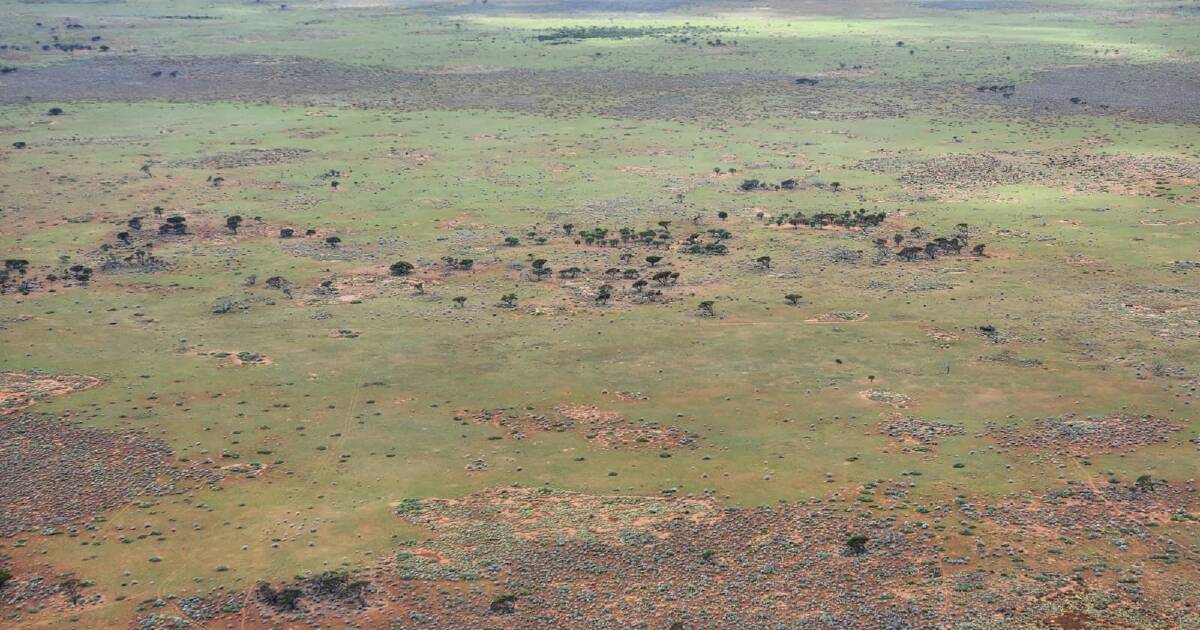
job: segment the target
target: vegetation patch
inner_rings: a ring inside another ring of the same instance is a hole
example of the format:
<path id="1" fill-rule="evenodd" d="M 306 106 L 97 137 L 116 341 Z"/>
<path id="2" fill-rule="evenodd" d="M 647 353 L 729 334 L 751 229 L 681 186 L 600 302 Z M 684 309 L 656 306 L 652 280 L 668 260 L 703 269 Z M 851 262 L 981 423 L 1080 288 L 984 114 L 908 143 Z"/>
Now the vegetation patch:
<path id="1" fill-rule="evenodd" d="M 897 440 L 924 445 L 937 445 L 944 437 L 959 436 L 966 434 L 963 425 L 946 423 L 934 420 L 919 418 L 899 416 L 893 416 L 878 425 L 880 433 Z"/>
<path id="2" fill-rule="evenodd" d="M 563 404 L 556 406 L 546 413 L 540 414 L 500 410 L 484 410 L 470 416 L 474 422 L 505 429 L 515 439 L 524 439 L 532 432 L 574 432 L 580 434 L 587 440 L 603 447 L 612 449 L 653 447 L 662 448 L 698 447 L 699 435 L 674 426 L 650 422 L 632 422 L 619 413 L 588 405 Z"/>
<path id="3" fill-rule="evenodd" d="M 163 442 L 133 431 L 113 432 L 81 426 L 64 419 L 25 413 L 0 417 L 0 465 L 12 477 L 0 487 L 0 536 L 12 536 L 18 533 L 63 528 L 73 531 L 87 518 L 127 503 L 140 496 L 163 496 L 179 491 L 179 483 L 188 480 L 216 481 L 211 471 L 196 467 L 181 467 L 171 460 L 172 450 Z"/>
<path id="4" fill-rule="evenodd" d="M 1162 418 L 1124 415 L 1103 418 L 1068 415 L 1059 417 L 1035 418 L 1028 427 L 991 423 L 988 428 L 988 435 L 1002 448 L 1055 449 L 1075 453 L 1088 454 L 1109 452 L 1168 442 L 1171 434 L 1181 430 L 1180 426 Z"/>

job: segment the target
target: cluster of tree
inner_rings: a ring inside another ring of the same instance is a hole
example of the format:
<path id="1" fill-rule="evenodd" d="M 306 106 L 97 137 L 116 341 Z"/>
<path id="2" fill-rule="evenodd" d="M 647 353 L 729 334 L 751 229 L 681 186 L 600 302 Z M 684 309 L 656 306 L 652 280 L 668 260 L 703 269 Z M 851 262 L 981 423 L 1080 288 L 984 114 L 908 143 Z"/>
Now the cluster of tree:
<path id="1" fill-rule="evenodd" d="M 669 240 L 670 236 L 669 227 L 672 221 L 664 220 L 658 222 L 659 229 L 647 228 L 639 231 L 627 226 L 614 231 L 604 227 L 598 227 L 577 231 L 576 244 L 582 244 L 616 247 L 622 244 L 631 244 L 658 245 Z M 563 232 L 569 236 L 576 234 L 575 226 L 569 223 L 562 226 Z"/>
<path id="2" fill-rule="evenodd" d="M 24 277 L 27 273 L 29 264 L 28 260 L 22 259 L 6 259 L 4 262 L 4 267 L 0 274 L 0 293 L 6 293 L 14 289 L 23 295 L 27 295 L 32 290 L 33 286 L 29 279 Z"/>
<path id="3" fill-rule="evenodd" d="M 763 190 L 794 190 L 799 186 L 799 182 L 795 178 L 790 178 L 782 181 L 777 184 L 771 184 L 767 182 L 756 179 L 746 179 L 741 182 L 738 187 L 741 191 L 747 192 Z"/>
<path id="4" fill-rule="evenodd" d="M 361 606 L 366 604 L 365 597 L 370 582 L 363 580 L 354 580 L 346 571 L 325 571 L 308 578 L 306 586 L 313 597 L 353 602 Z"/>
<path id="5" fill-rule="evenodd" d="M 696 255 L 724 255 L 728 252 L 728 248 L 722 241 L 732 238 L 732 234 L 724 229 L 719 228 L 715 229 L 710 229 L 706 232 L 713 240 L 704 243 L 702 233 L 692 233 L 687 239 L 687 243 L 682 250 L 684 253 Z"/>
<path id="6" fill-rule="evenodd" d="M 300 610 L 300 602 L 303 592 L 298 588 L 288 586 L 276 589 L 266 582 L 262 582 L 257 586 L 256 593 L 260 601 L 280 612 L 288 612 Z"/>
<path id="7" fill-rule="evenodd" d="M 489 605 L 489 609 L 492 613 L 499 614 L 513 614 L 515 610 L 516 595 L 503 595 L 494 599 Z"/>
<path id="8" fill-rule="evenodd" d="M 589 230 L 581 230 L 577 241 L 589 245 L 597 244 L 601 246 L 607 246 L 616 247 L 623 243 L 639 242 L 649 245 L 655 244 L 656 240 L 664 240 L 670 237 L 666 231 L 657 231 L 650 229 L 636 231 L 628 227 L 624 227 L 616 231 L 616 236 L 610 236 L 610 229 L 597 227 Z"/>
<path id="9" fill-rule="evenodd" d="M 406 261 L 398 261 L 389 265 L 389 273 L 393 276 L 406 276 L 411 274 L 415 268 L 414 265 Z"/>
<path id="10" fill-rule="evenodd" d="M 599 305 L 604 305 L 612 297 L 613 287 L 607 283 L 598 288 L 594 298 L 595 302 Z"/>
<path id="11" fill-rule="evenodd" d="M 907 242 L 904 234 L 898 233 L 893 236 L 892 241 L 896 247 L 901 247 L 894 255 L 904 261 L 914 261 L 922 257 L 926 257 L 931 260 L 940 255 L 959 255 L 969 243 L 969 226 L 965 223 L 961 223 L 956 226 L 954 237 L 936 237 L 921 244 L 915 244 L 903 245 Z M 890 253 L 888 239 L 879 238 L 874 240 L 880 259 L 884 259 Z M 985 256 L 986 244 L 978 243 L 971 248 L 971 254 L 977 257 Z M 925 232 L 921 228 L 917 227 L 911 230 L 909 236 L 920 238 L 925 236 Z"/>
<path id="12" fill-rule="evenodd" d="M 860 535 L 853 535 L 846 540 L 845 547 L 845 555 L 852 556 L 857 556 L 864 555 L 868 552 L 866 545 L 869 541 L 868 537 Z"/>
<path id="13" fill-rule="evenodd" d="M 47 281 L 73 280 L 83 284 L 89 282 L 93 274 L 92 268 L 82 264 L 74 264 L 57 273 L 51 273 L 46 276 Z M 0 274 L 0 287 L 10 288 L 13 281 L 28 274 L 28 260 L 18 259 L 6 259 L 3 271 Z M 28 290 L 33 286 L 31 282 L 24 282 L 16 288 L 23 294 L 28 294 Z M 65 263 L 70 258 L 64 255 L 61 259 Z"/>
<path id="14" fill-rule="evenodd" d="M 38 286 L 37 278 L 27 277 L 29 269 L 29 261 L 22 259 L 5 259 L 4 267 L 0 272 L 0 293 L 8 293 L 14 290 L 23 295 L 27 295 Z M 76 264 L 68 267 L 59 272 L 48 274 L 46 280 L 52 282 L 61 280 L 77 282 L 82 285 L 86 285 L 92 278 L 94 272 L 91 267 L 81 264 Z M 60 259 L 65 263 L 70 257 L 64 256 Z"/>
<path id="15" fill-rule="evenodd" d="M 286 297 L 291 298 L 292 296 L 292 283 L 281 276 L 274 276 L 265 280 L 265 286 L 272 289 L 281 291 Z"/>
<path id="16" fill-rule="evenodd" d="M 1138 494 L 1148 493 L 1154 491 L 1156 487 L 1168 485 L 1165 480 L 1155 480 L 1150 474 L 1143 474 L 1136 479 L 1133 487 L 1133 491 Z"/>
<path id="17" fill-rule="evenodd" d="M 788 213 L 782 213 L 770 220 L 779 227 L 786 223 L 794 228 L 802 225 L 816 228 L 833 226 L 864 229 L 880 225 L 886 217 L 886 211 L 868 212 L 864 208 L 860 208 L 854 212 L 844 211 L 840 213 L 826 212 L 819 212 L 809 216 L 802 212 Z"/>
<path id="18" fill-rule="evenodd" d="M 73 280 L 85 285 L 89 282 L 93 274 L 93 269 L 87 266 L 80 264 L 74 264 L 61 272 L 61 278 L 65 280 Z M 60 278 L 59 274 L 50 274 L 46 278 L 52 282 Z"/>
<path id="19" fill-rule="evenodd" d="M 545 259 L 534 259 L 531 264 L 531 272 L 535 280 L 539 280 L 554 272 L 551 268 L 545 266 L 548 261 Z"/>
<path id="20" fill-rule="evenodd" d="M 553 273 L 552 269 L 546 266 L 548 262 L 546 259 L 536 259 L 531 262 L 531 274 L 535 280 L 539 280 Z M 572 266 L 561 270 L 557 273 L 561 279 L 573 279 L 584 270 L 576 266 Z"/>
<path id="21" fill-rule="evenodd" d="M 99 266 L 100 271 L 107 272 L 116 272 L 128 270 L 146 272 L 162 270 L 167 267 L 167 262 L 149 252 L 153 244 L 147 242 L 144 247 L 138 248 L 132 254 L 122 257 L 109 253 Z"/>
<path id="22" fill-rule="evenodd" d="M 75 577 L 69 577 L 58 584 L 59 591 L 61 592 L 68 603 L 73 606 L 79 605 L 84 600 L 84 594 L 82 590 L 85 585 L 83 581 Z"/>
<path id="23" fill-rule="evenodd" d="M 651 279 L 663 286 L 674 285 L 678 280 L 680 276 L 680 273 L 675 271 L 667 271 L 665 270 L 654 273 Z"/>
<path id="24" fill-rule="evenodd" d="M 719 241 L 707 242 L 708 243 L 695 241 L 688 244 L 682 249 L 683 253 L 698 255 L 725 255 L 728 251 L 727 246 Z"/>
<path id="25" fill-rule="evenodd" d="M 475 261 L 472 259 L 467 258 L 459 259 L 445 255 L 441 260 L 447 264 L 451 269 L 464 270 L 469 270 L 472 268 Z"/>
<path id="26" fill-rule="evenodd" d="M 614 267 L 606 270 L 604 274 L 608 278 L 622 277 L 628 280 L 635 280 L 630 286 L 640 295 L 652 298 L 658 295 L 662 295 L 662 291 L 645 291 L 652 280 L 662 287 L 676 284 L 681 275 L 678 271 L 660 270 L 653 273 L 649 280 L 642 278 L 639 270 L 630 268 L 623 271 Z M 530 273 L 533 280 L 537 281 L 552 274 L 553 270 L 548 265 L 548 259 L 534 259 L 530 265 Z M 598 305 L 606 304 L 613 296 L 616 290 L 611 284 L 605 283 L 599 287 L 593 297 Z M 585 271 L 578 267 L 568 267 L 557 272 L 560 278 L 574 278 Z M 501 306 L 508 307 L 516 306 L 517 296 L 511 293 L 501 297 Z M 652 268 L 663 259 L 659 256 L 647 256 L 646 261 Z M 455 297 L 454 301 L 459 308 L 466 302 L 466 297 Z"/>
<path id="27" fill-rule="evenodd" d="M 157 232 L 161 235 L 183 235 L 187 234 L 187 229 L 186 218 L 178 215 L 168 217 L 159 227 Z"/>
<path id="28" fill-rule="evenodd" d="M 535 231 L 531 231 L 524 234 L 528 240 L 536 244 L 545 244 L 549 240 L 547 236 L 542 235 Z M 521 239 L 515 236 L 505 237 L 502 243 L 504 246 L 515 247 L 519 245 L 521 241 Z"/>
<path id="29" fill-rule="evenodd" d="M 289 239 L 295 237 L 295 228 L 286 227 L 280 229 L 279 237 L 282 239 Z M 305 236 L 307 237 L 316 235 L 316 230 L 311 228 L 305 230 Z"/>
<path id="30" fill-rule="evenodd" d="M 628 280 L 637 280 L 640 276 L 640 272 L 636 269 L 631 269 L 633 268 L 623 270 L 615 267 L 605 270 L 604 275 L 608 277 L 621 277 Z"/>

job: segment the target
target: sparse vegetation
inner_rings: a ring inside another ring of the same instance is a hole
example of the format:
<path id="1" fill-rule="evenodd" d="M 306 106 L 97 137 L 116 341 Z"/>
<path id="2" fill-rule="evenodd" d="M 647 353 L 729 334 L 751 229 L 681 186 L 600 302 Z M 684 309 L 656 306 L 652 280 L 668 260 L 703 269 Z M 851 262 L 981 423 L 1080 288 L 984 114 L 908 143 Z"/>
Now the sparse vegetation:
<path id="1" fill-rule="evenodd" d="M 497 627 L 1195 627 L 1197 413 L 1200 138 L 1200 14 L 1178 2 L 917 0 L 864 3 L 562 2 L 244 3 L 14 2 L 0 28 L 0 363 L 0 624 L 37 627 Z"/>

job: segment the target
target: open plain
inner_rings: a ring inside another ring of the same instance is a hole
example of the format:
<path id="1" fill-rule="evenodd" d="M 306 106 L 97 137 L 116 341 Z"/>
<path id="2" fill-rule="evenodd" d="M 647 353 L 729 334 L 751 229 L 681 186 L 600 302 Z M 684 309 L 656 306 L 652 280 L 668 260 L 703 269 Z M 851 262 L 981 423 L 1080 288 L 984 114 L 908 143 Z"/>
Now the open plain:
<path id="1" fill-rule="evenodd" d="M 1200 292 L 1200 6 L 1190 0 L 766 0 L 762 2 L 647 0 L 0 0 L 0 541 L 0 628 L 525 628 L 1200 629 Z"/>

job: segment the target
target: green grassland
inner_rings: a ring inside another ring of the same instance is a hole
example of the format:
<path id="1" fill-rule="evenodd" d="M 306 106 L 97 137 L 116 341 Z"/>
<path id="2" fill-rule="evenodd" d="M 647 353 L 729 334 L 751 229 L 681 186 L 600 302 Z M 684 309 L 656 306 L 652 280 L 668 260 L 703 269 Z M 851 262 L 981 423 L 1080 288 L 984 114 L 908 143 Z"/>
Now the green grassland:
<path id="1" fill-rule="evenodd" d="M 78 536 L 23 536 L 2 541 L 3 553 L 38 560 L 93 580 L 106 602 L 81 613 L 77 623 L 96 628 L 126 620 L 146 598 L 234 590 L 331 566 L 362 567 L 422 532 L 398 522 L 393 508 L 405 498 L 456 497 L 505 484 L 633 495 L 712 492 L 729 505 L 763 505 L 855 493 L 871 480 L 909 479 L 913 505 L 940 505 L 961 494 L 983 502 L 1113 477 L 1126 483 L 1145 473 L 1178 483 L 1195 476 L 1197 422 L 1191 405 L 1199 356 L 1195 273 L 1172 272 L 1172 262 L 1197 259 L 1195 181 L 1174 181 L 1150 196 L 1029 182 L 921 197 L 891 174 L 857 166 L 882 154 L 917 160 L 976 153 L 1043 154 L 1084 151 L 1197 162 L 1196 127 L 1099 116 L 1029 118 L 987 104 L 961 114 L 882 119 L 626 120 L 490 110 L 400 111 L 246 103 L 72 102 L 63 116 L 46 117 L 44 103 L 0 107 L 0 253 L 42 267 L 92 259 L 132 217 L 158 206 L 187 217 L 197 235 L 153 246 L 170 268 L 151 274 L 98 274 L 88 286 L 0 297 L 0 369 L 99 375 L 103 386 L 38 403 L 33 410 L 107 428 L 136 428 L 169 443 L 180 463 L 265 464 L 266 473 L 120 508 Z M 908 81 L 1017 81 L 1046 67 L 1114 61 L 1094 52 L 1114 47 L 1126 62 L 1195 61 L 1197 20 L 1149 11 L 1129 19 L 1124 3 L 1073 3 L 1035 14 L 923 10 L 886 18 L 711 7 L 694 14 L 596 15 L 430 15 L 395 6 L 186 2 L 6 3 L 0 41 L 32 46 L 31 22 L 78 19 L 123 54 L 177 56 L 281 55 L 408 69 L 632 70 L 669 74 L 752 71 L 800 76 L 865 62 L 882 90 Z M 1059 415 L 1155 415 L 1184 427 L 1168 443 L 1057 464 L 993 447 L 986 425 Z M 599 407 L 697 432 L 697 449 L 602 449 L 574 433 L 536 433 L 520 441 L 493 427 L 454 419 L 484 409 L 548 410 L 561 403 Z M 647 229 L 662 219 L 680 234 L 723 227 L 733 234 L 724 257 L 639 249 L 631 265 L 618 260 L 624 248 L 577 245 L 559 226 Z M 947 235 L 964 222 L 991 255 L 906 263 L 837 263 L 823 257 L 836 246 L 872 253 L 871 239 L 917 228 Z M 662 304 L 591 303 L 605 268 L 635 266 L 652 252 L 682 276 Z M 738 46 L 699 48 L 651 36 L 537 47 L 529 39 L 562 27 L 613 26 L 691 31 L 710 26 Z M 890 214 L 880 233 L 767 226 L 758 215 L 861 208 Z M 924 452 L 902 452 L 875 428 L 892 412 L 960 424 L 966 431 Z M 215 168 L 171 164 L 250 149 L 299 149 L 307 153 L 282 163 Z M 536 258 L 585 269 L 582 279 L 532 282 L 517 268 Z M 740 192 L 742 178 L 778 181 L 791 177 L 813 184 L 794 191 Z M 313 294 L 322 280 L 371 279 L 342 301 Z M 416 263 L 425 294 L 386 272 L 397 259 Z M 343 239 L 335 255 L 316 238 L 280 240 L 285 225 Z M 913 403 L 902 410 L 861 397 L 869 388 L 904 393 Z M 239 365 L 200 352 L 260 352 L 269 364 Z M 67 60 L 33 52 L 2 57 L 18 66 L 63 64 Z M 65 627 L 67 617 L 24 611 L 20 626 Z M 471 272 L 439 272 L 443 256 L 473 258 Z M 809 322 L 839 310 L 867 313 L 863 321 Z M 1193 381 L 1150 374 L 1154 364 L 1185 368 Z M 1002 352 L 1040 362 L 1032 367 L 979 359 Z M 293 299 L 262 285 L 280 275 L 296 286 Z M 164 535 L 120 543 L 119 537 L 146 524 Z M 211 309 L 224 298 L 249 306 L 220 316 Z M 992 324 L 1011 339 L 996 345 L 978 332 Z M 247 217 L 239 235 L 223 229 L 225 215 Z M 696 316 L 702 300 L 714 300 L 717 318 Z M 509 291 L 520 297 L 514 310 L 494 306 Z M 163 15 L 212 15 L 217 20 L 163 20 Z M 1139 317 L 1132 303 L 1155 308 L 1153 317 Z M 1195 545 L 1195 531 L 1172 532 Z M 752 263 L 770 255 L 771 270 Z"/>

